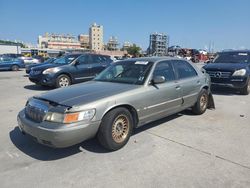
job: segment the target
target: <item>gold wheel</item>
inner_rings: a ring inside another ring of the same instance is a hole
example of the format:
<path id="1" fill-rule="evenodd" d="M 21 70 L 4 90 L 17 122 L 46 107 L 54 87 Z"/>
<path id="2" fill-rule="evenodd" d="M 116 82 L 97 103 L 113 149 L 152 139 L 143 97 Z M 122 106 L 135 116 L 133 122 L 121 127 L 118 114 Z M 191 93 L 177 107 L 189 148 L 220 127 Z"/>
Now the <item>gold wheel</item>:
<path id="1" fill-rule="evenodd" d="M 205 94 L 203 94 L 200 99 L 200 107 L 202 111 L 205 111 L 207 107 L 208 100 L 208 96 Z"/>
<path id="2" fill-rule="evenodd" d="M 113 140 L 117 143 L 121 143 L 127 138 L 129 131 L 129 126 L 130 128 L 129 121 L 129 120 L 127 116 L 125 115 L 120 115 L 116 117 L 113 123 L 112 128 L 112 136 Z"/>

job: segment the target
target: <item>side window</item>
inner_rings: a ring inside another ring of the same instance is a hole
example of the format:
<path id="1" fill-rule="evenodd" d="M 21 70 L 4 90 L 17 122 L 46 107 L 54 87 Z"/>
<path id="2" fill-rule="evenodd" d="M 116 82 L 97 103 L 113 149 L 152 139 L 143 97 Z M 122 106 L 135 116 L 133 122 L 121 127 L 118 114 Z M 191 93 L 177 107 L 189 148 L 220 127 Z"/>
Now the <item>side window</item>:
<path id="1" fill-rule="evenodd" d="M 174 65 L 176 72 L 177 70 L 178 77 L 179 79 L 183 79 L 197 76 L 197 72 L 195 70 L 188 62 L 179 60 L 180 61 L 173 61 L 173 65 Z"/>
<path id="2" fill-rule="evenodd" d="M 153 75 L 156 76 L 164 76 L 166 80 L 166 81 L 170 81 L 175 80 L 175 76 L 172 65 L 171 66 L 171 61 L 165 61 L 158 63 L 155 68 Z"/>
<path id="3" fill-rule="evenodd" d="M 101 60 L 99 56 L 97 55 L 90 55 L 89 58 L 89 64 L 97 64 L 101 63 Z"/>
<path id="4" fill-rule="evenodd" d="M 80 64 L 86 64 L 87 62 L 87 57 L 89 56 L 83 55 L 81 56 L 77 59 L 77 62 Z"/>

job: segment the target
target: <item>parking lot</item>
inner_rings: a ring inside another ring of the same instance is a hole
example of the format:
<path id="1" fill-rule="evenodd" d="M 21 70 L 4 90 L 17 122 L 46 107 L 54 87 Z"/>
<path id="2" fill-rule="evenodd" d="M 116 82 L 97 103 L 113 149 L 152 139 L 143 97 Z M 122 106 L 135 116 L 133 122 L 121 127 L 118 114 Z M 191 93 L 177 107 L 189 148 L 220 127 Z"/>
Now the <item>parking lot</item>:
<path id="1" fill-rule="evenodd" d="M 17 72 L 5 71 L 0 71 L 0 110 L 1 116 L 0 123 L 1 127 L 0 136 L 0 177 L 1 187 L 122 187 L 246 187 L 250 187 L 250 95 L 246 96 L 230 91 L 219 90 L 214 92 L 216 110 L 208 110 L 202 116 L 195 116 L 188 110 L 183 112 L 144 126 L 136 130 L 127 145 L 119 151 L 113 152 L 108 152 L 101 147 L 95 139 L 90 140 L 75 146 L 63 149 L 52 149 L 36 143 L 26 136 L 22 135 L 17 126 L 16 115 L 24 106 L 27 99 L 32 96 L 45 92 L 50 89 L 34 85 L 29 81 L 23 70 Z"/>

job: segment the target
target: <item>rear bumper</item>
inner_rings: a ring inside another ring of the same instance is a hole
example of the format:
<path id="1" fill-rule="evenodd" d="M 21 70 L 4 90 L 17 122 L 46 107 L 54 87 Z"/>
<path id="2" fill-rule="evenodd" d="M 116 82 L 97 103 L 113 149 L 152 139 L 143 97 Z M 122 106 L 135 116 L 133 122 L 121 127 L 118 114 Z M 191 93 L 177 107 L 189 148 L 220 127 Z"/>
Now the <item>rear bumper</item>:
<path id="1" fill-rule="evenodd" d="M 37 123 L 30 120 L 25 117 L 25 114 L 23 109 L 18 115 L 17 117 L 18 125 L 21 131 L 31 136 L 37 142 L 50 147 L 61 148 L 68 147 L 82 142 L 95 136 L 98 130 L 100 123 L 100 121 L 92 122 L 84 122 L 80 122 L 72 124 L 61 124 L 43 121 L 42 123 Z"/>

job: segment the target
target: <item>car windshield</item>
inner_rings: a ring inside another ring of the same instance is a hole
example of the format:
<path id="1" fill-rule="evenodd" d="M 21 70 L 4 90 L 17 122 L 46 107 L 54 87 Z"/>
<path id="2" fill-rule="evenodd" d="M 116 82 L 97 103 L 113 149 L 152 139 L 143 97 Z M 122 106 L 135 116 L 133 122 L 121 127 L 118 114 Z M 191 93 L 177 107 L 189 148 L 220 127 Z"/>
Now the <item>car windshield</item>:
<path id="1" fill-rule="evenodd" d="M 145 81 L 148 75 L 153 63 L 152 62 L 144 61 L 122 61 L 113 64 L 98 75 L 94 80 L 96 81 L 115 82 L 120 83 L 135 84 L 142 85 Z"/>
<path id="2" fill-rule="evenodd" d="M 236 52 L 231 52 L 229 53 L 219 53 L 214 60 L 213 63 L 247 63 L 248 61 L 248 55 L 249 54 L 240 52 L 234 53 Z"/>
<path id="3" fill-rule="evenodd" d="M 56 64 L 69 64 L 70 63 L 78 57 L 80 55 L 66 55 L 68 56 L 64 56 L 60 58 L 55 60 L 53 63 Z"/>

